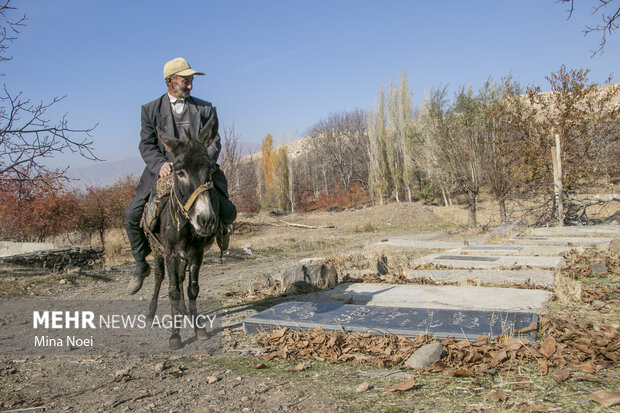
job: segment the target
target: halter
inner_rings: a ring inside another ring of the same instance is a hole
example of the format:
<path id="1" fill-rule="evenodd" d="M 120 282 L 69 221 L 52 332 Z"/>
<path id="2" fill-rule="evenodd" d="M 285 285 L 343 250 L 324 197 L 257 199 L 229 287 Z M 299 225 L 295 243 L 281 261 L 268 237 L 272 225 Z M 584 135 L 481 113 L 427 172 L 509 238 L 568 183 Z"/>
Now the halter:
<path id="1" fill-rule="evenodd" d="M 175 186 L 175 179 L 170 190 L 171 197 L 173 197 L 180 208 L 182 213 L 187 220 L 190 220 L 189 211 L 192 207 L 196 200 L 199 195 L 208 190 L 213 188 L 214 186 L 212 181 L 208 181 L 195 189 L 183 206 L 176 193 Z M 178 231 L 180 228 L 180 222 L 176 217 L 174 212 L 174 208 L 171 206 L 170 210 L 172 218 Z"/>

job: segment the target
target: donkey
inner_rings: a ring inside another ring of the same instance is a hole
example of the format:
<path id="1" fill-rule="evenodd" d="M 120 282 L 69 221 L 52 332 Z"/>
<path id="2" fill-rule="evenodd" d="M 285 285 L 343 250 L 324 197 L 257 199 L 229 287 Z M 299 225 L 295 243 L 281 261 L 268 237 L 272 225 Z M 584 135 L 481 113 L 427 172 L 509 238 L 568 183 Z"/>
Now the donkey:
<path id="1" fill-rule="evenodd" d="M 212 175 L 216 169 L 216 165 L 208 156 L 207 149 L 216 137 L 211 124 L 207 124 L 200 132 L 197 138 L 184 137 L 179 139 L 169 136 L 158 127 L 158 137 L 167 151 L 173 154 L 173 183 L 169 195 L 160 207 L 160 223 L 155 232 L 147 234 L 155 256 L 155 284 L 147 318 L 149 322 L 154 319 L 159 293 L 166 269 L 169 280 L 169 296 L 173 321 L 180 315 L 184 316 L 188 315 L 182 289 L 188 267 L 189 276 L 187 291 L 190 318 L 195 321 L 197 316 L 196 301 L 199 291 L 199 270 L 202 263 L 204 251 L 213 244 L 219 225 L 219 193 L 213 186 Z M 172 325 L 168 348 L 175 350 L 181 348 L 181 339 L 178 326 Z M 206 340 L 208 336 L 204 328 L 200 328 L 194 323 L 195 336 L 200 340 Z"/>

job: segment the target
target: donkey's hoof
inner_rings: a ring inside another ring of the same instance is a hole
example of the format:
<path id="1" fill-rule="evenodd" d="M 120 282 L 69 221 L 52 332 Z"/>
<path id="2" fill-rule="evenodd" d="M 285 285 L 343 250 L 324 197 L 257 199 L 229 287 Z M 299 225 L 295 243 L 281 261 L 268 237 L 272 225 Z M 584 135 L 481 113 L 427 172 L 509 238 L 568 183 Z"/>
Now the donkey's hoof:
<path id="1" fill-rule="evenodd" d="M 153 325 L 154 317 L 150 316 L 147 316 L 145 322 L 147 327 L 151 328 Z"/>
<path id="2" fill-rule="evenodd" d="M 197 339 L 201 341 L 205 341 L 208 340 L 208 335 L 204 328 L 199 328 L 195 331 Z"/>
<path id="3" fill-rule="evenodd" d="M 182 347 L 181 340 L 180 336 L 177 335 L 175 336 L 170 337 L 169 342 L 169 348 L 172 350 L 177 350 L 181 348 Z"/>

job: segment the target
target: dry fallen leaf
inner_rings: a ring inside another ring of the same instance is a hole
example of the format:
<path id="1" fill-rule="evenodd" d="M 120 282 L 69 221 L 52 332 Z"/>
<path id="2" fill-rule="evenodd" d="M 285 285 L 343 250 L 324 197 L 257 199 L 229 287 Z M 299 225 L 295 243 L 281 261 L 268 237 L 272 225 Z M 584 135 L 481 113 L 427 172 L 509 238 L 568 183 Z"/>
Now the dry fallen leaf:
<path id="1" fill-rule="evenodd" d="M 279 329 L 273 331 L 270 337 L 271 339 L 275 339 L 283 337 L 286 332 L 289 329 L 286 327 Z"/>
<path id="2" fill-rule="evenodd" d="M 548 373 L 548 362 L 545 360 L 544 360 L 540 359 L 542 360 L 538 360 L 538 362 L 540 365 L 541 366 L 539 374 L 542 376 L 546 376 Z"/>
<path id="3" fill-rule="evenodd" d="M 249 362 L 248 367 L 255 369 L 262 369 L 268 367 L 263 363 L 250 363 Z"/>
<path id="4" fill-rule="evenodd" d="M 406 391 L 412 389 L 415 385 L 415 378 L 412 378 L 400 383 L 387 387 L 385 390 L 392 392 L 399 391 Z"/>
<path id="5" fill-rule="evenodd" d="M 500 390 L 495 390 L 497 391 L 492 391 L 488 396 L 488 397 L 491 401 L 496 402 L 505 401 L 508 397 L 504 392 Z"/>
<path id="6" fill-rule="evenodd" d="M 520 334 L 536 330 L 537 328 L 537 324 L 536 322 L 532 322 L 531 324 L 526 327 L 519 329 L 515 330 L 514 333 L 519 334 Z"/>
<path id="7" fill-rule="evenodd" d="M 578 378 L 577 379 L 577 380 L 594 382 L 599 383 L 606 383 L 612 380 L 609 377 L 607 380 L 600 378 L 595 377 L 589 374 L 587 374 Z"/>
<path id="8" fill-rule="evenodd" d="M 548 358 L 552 356 L 555 352 L 557 347 L 555 339 L 551 336 L 547 336 L 542 342 L 540 348 L 540 352 Z"/>
<path id="9" fill-rule="evenodd" d="M 523 345 L 523 340 L 517 338 L 511 337 L 505 337 L 507 338 L 503 341 L 502 345 L 506 350 L 511 351 L 515 351 L 520 349 Z"/>
<path id="10" fill-rule="evenodd" d="M 361 393 L 366 391 L 368 390 L 370 386 L 368 382 L 364 382 L 358 386 L 355 390 L 357 393 Z"/>
<path id="11" fill-rule="evenodd" d="M 501 350 L 503 351 L 500 351 L 493 353 L 492 357 L 493 365 L 496 365 L 500 363 L 507 358 L 507 354 L 505 350 Z"/>
<path id="12" fill-rule="evenodd" d="M 299 363 L 299 364 L 292 368 L 286 370 L 288 371 L 295 372 L 299 372 L 307 369 L 311 366 L 310 365 L 309 363 Z"/>
<path id="13" fill-rule="evenodd" d="M 597 402 L 605 407 L 609 407 L 620 404 L 620 391 L 613 392 L 606 390 L 600 390 L 589 395 L 590 399 Z"/>
<path id="14" fill-rule="evenodd" d="M 557 382 L 560 383 L 566 380 L 570 377 L 570 372 L 569 372 L 565 370 L 556 370 L 552 375 L 553 379 Z"/>
<path id="15" fill-rule="evenodd" d="M 595 372 L 596 371 L 594 363 L 591 359 L 590 361 L 585 362 L 577 366 L 578 369 L 585 373 L 589 373 L 590 374 Z"/>
<path id="16" fill-rule="evenodd" d="M 458 377 L 470 377 L 474 376 L 474 373 L 469 370 L 465 369 L 459 369 L 455 371 L 454 370 L 453 376 Z"/>

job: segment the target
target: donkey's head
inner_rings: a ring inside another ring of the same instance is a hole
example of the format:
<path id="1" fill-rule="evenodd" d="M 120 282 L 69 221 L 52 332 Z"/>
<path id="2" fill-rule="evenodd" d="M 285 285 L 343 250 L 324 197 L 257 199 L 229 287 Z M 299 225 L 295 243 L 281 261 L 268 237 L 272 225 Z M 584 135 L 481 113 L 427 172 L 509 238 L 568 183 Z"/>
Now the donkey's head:
<path id="1" fill-rule="evenodd" d="M 205 237 L 214 235 L 219 225 L 219 219 L 215 209 L 212 204 L 212 198 L 218 195 L 214 194 L 212 176 L 216 169 L 216 164 L 209 158 L 207 149 L 217 136 L 217 128 L 213 129 L 212 125 L 208 124 L 200 132 L 198 137 L 184 137 L 177 139 L 168 135 L 158 128 L 158 135 L 166 150 L 172 153 L 174 157 L 173 167 L 174 181 L 174 192 L 169 200 L 177 205 L 189 221 L 197 234 Z"/>

